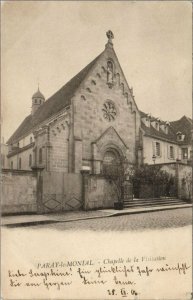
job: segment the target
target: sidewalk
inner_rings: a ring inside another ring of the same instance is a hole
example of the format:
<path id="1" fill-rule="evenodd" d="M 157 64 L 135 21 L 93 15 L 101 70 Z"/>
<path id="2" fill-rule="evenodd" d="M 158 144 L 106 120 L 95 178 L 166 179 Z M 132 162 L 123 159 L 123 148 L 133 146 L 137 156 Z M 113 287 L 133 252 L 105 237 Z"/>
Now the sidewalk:
<path id="1" fill-rule="evenodd" d="M 92 211 L 68 211 L 59 213 L 39 215 L 33 214 L 35 215 L 23 215 L 1 216 L 1 226 L 15 227 L 20 226 L 30 226 L 34 225 L 54 223 L 61 222 L 71 222 L 83 220 L 102 218 L 117 216 L 128 214 L 133 214 L 150 212 L 167 210 L 185 208 L 191 208 L 193 204 L 183 204 L 179 205 L 148 207 L 128 208 L 122 209 L 124 210 L 107 209 Z"/>
<path id="2" fill-rule="evenodd" d="M 34 214 L 19 215 L 3 216 L 1 218 L 1 226 L 24 226 L 31 225 L 46 224 L 60 222 L 69 222 L 81 220 L 100 218 L 106 217 L 112 214 L 108 212 L 98 211 L 99 210 L 95 211 L 69 211 L 47 214 L 40 215 Z"/>

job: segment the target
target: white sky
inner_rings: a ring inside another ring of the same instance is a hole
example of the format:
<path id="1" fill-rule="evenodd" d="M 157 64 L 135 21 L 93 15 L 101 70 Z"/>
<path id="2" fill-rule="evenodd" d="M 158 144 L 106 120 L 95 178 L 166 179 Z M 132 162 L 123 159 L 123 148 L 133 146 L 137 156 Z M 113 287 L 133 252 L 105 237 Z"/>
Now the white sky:
<path id="1" fill-rule="evenodd" d="M 106 31 L 111 29 L 116 37 L 113 41 L 115 50 L 129 85 L 133 86 L 135 98 L 139 109 L 152 114 L 165 120 L 175 120 L 184 115 L 192 116 L 192 20 L 192 9 L 190 1 L 159 1 L 155 2 L 147 1 L 139 2 L 129 1 L 115 2 L 73 1 L 69 2 L 65 1 L 9 1 L 2 6 L 1 34 L 2 46 L 2 88 L 1 92 L 3 121 L 2 134 L 6 140 L 31 111 L 31 96 L 37 89 L 39 79 L 41 92 L 48 98 L 99 54 L 103 51 L 107 40 Z"/>

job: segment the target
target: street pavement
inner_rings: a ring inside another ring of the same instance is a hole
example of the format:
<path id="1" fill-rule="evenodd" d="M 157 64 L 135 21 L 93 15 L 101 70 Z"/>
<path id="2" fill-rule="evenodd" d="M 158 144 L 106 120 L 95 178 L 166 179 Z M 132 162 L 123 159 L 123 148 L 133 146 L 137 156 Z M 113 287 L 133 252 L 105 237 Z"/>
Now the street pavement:
<path id="1" fill-rule="evenodd" d="M 183 227 L 188 225 L 192 225 L 192 208 L 180 208 L 180 209 L 160 211 L 142 213 L 138 214 L 128 214 L 120 216 L 113 216 L 111 217 L 82 220 L 74 222 L 62 222 L 39 225 L 34 226 L 29 228 L 34 230 L 38 230 L 40 228 L 60 230 L 69 230 L 78 231 L 82 230 L 101 231 L 138 231 L 159 229 L 170 228 L 174 228 Z"/>
<path id="2" fill-rule="evenodd" d="M 123 210 L 107 209 L 98 210 L 90 211 L 67 211 L 56 213 L 45 214 L 39 215 L 41 214 L 36 214 L 28 215 L 30 214 L 3 216 L 1 219 L 1 226 L 8 226 L 12 227 L 17 226 L 29 226 L 43 224 L 47 224 L 61 222 L 69 222 L 83 220 L 99 219 L 108 217 L 124 215 L 138 214 L 158 211 L 173 210 L 184 208 L 192 208 L 192 204 L 179 204 L 175 205 L 159 206 L 146 206 L 138 207 L 124 208 Z"/>

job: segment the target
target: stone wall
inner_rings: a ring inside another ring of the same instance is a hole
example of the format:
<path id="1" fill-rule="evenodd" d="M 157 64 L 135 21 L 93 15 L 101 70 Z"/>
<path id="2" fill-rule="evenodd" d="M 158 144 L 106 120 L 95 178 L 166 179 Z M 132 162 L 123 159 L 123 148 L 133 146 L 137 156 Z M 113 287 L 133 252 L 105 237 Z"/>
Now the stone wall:
<path id="1" fill-rule="evenodd" d="M 108 49 L 103 53 L 98 62 L 98 63 L 83 82 L 73 98 L 74 114 L 74 135 L 76 140 L 79 140 L 78 147 L 82 151 L 78 151 L 74 154 L 78 157 L 75 161 L 78 165 L 75 169 L 77 173 L 80 166 L 80 161 L 83 160 L 83 164 L 92 166 L 91 162 L 93 158 L 92 147 L 92 143 L 96 141 L 109 127 L 113 127 L 128 148 L 127 157 L 130 163 L 135 163 L 136 159 L 136 139 L 138 138 L 140 121 L 139 113 L 134 100 L 128 87 L 125 79 L 116 57 L 112 49 Z M 104 112 L 103 111 L 105 100 L 109 100 L 113 101 L 116 107 L 117 115 L 114 121 L 110 122 L 103 117 Z M 115 70 L 114 83 L 113 88 L 109 88 L 107 81 L 107 74 L 106 67 L 109 57 L 113 58 Z M 113 144 L 114 140 L 111 140 L 111 144 Z M 82 140 L 82 146 L 80 144 Z"/>
<path id="2" fill-rule="evenodd" d="M 41 190 L 41 194 L 38 198 L 38 202 L 39 212 L 44 213 L 60 211 L 77 210 L 82 208 L 82 174 L 73 174 L 67 173 L 69 174 L 58 172 L 47 172 L 43 171 L 40 176 L 39 181 L 41 182 L 40 186 Z"/>
<path id="3" fill-rule="evenodd" d="M 89 175 L 84 178 L 85 179 L 84 184 L 84 193 L 85 197 L 84 201 L 85 201 L 84 205 L 84 209 L 87 210 L 91 209 L 108 208 L 112 208 L 114 207 L 114 203 L 118 200 L 117 198 L 116 189 L 112 182 L 100 176 L 94 175 Z"/>
<path id="4" fill-rule="evenodd" d="M 39 169 L 33 171 L 7 170 L 3 170 L 1 179 L 2 179 L 2 214 L 41 213 L 57 212 L 61 211 L 76 210 L 82 209 L 83 205 L 82 190 L 82 174 L 75 174 L 56 172 L 49 172 Z"/>
<path id="5" fill-rule="evenodd" d="M 178 182 L 178 188 L 179 198 L 187 200 L 192 200 L 192 166 L 183 164 L 179 164 L 178 167 L 178 175 L 179 173 Z"/>
<path id="6" fill-rule="evenodd" d="M 2 197 L 1 204 L 2 214 L 17 213 L 37 213 L 37 204 L 36 200 L 37 196 L 37 178 L 35 173 L 31 171 L 20 171 L 2 170 L 1 182 L 2 184 Z"/>
<path id="7" fill-rule="evenodd" d="M 185 164 L 178 162 L 179 163 L 163 164 L 162 166 L 162 170 L 164 170 L 176 177 L 176 186 L 178 198 L 187 200 L 191 200 L 192 198 L 192 166 L 187 164 Z"/>

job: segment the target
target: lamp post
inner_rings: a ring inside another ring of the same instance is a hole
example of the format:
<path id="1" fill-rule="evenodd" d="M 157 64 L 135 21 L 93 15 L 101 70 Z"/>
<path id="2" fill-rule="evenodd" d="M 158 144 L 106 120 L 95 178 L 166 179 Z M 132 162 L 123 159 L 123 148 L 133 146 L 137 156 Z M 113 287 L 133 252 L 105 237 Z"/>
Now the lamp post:
<path id="1" fill-rule="evenodd" d="M 154 165 L 156 160 L 156 155 L 154 154 L 153 154 L 152 158 Z"/>

